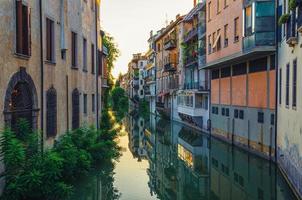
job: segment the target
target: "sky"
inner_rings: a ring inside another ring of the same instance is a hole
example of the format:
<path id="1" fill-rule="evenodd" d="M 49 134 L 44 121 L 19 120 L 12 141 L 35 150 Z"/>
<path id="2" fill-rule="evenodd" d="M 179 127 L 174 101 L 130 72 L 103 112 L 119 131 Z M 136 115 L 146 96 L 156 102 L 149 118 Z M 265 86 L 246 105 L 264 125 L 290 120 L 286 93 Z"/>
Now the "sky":
<path id="1" fill-rule="evenodd" d="M 104 31 L 114 37 L 117 44 L 121 52 L 121 55 L 115 64 L 115 67 L 113 71 L 113 76 L 118 78 L 119 72 L 123 74 L 127 72 L 127 67 L 134 53 L 145 53 L 148 49 L 148 43 L 147 41 L 150 35 L 151 29 L 155 32 L 165 26 L 167 21 L 175 20 L 177 14 L 183 15 L 189 12 L 193 7 L 193 0 L 101 0 L 101 26 Z"/>

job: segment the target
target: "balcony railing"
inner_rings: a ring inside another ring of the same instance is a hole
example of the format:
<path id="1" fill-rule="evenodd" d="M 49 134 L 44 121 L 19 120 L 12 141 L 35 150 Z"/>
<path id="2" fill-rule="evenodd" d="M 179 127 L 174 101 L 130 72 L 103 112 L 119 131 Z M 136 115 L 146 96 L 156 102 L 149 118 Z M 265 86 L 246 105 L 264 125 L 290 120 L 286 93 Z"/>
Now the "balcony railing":
<path id="1" fill-rule="evenodd" d="M 207 81 L 200 81 L 198 82 L 185 83 L 184 85 L 184 89 L 187 90 L 193 89 L 201 91 L 208 91 L 209 89 L 209 85 Z"/>
<path id="2" fill-rule="evenodd" d="M 164 49 L 166 50 L 170 50 L 176 48 L 177 44 L 176 46 L 176 40 L 174 39 L 171 39 L 167 40 L 164 44 Z"/>
<path id="3" fill-rule="evenodd" d="M 275 44 L 275 32 L 257 32 L 259 33 L 255 33 L 249 36 L 244 37 L 243 40 L 243 48 L 244 50 L 248 50 L 256 47 L 267 46 L 274 46 Z"/>
<path id="4" fill-rule="evenodd" d="M 198 29 L 196 28 L 192 28 L 184 37 L 184 42 L 188 42 L 189 41 L 193 38 L 198 35 Z"/>
<path id="5" fill-rule="evenodd" d="M 174 63 L 169 62 L 170 63 L 166 63 L 164 66 L 164 71 L 167 72 L 172 72 L 176 71 L 176 64 Z"/>
<path id="6" fill-rule="evenodd" d="M 186 57 L 185 62 L 185 66 L 187 67 L 192 65 L 198 63 L 198 56 L 196 55 L 190 55 Z"/>
<path id="7" fill-rule="evenodd" d="M 296 12 L 294 11 L 292 11 L 291 15 L 288 20 L 286 24 L 286 41 L 288 45 L 289 43 L 289 46 L 293 46 L 298 43 L 297 37 L 296 24 Z"/>

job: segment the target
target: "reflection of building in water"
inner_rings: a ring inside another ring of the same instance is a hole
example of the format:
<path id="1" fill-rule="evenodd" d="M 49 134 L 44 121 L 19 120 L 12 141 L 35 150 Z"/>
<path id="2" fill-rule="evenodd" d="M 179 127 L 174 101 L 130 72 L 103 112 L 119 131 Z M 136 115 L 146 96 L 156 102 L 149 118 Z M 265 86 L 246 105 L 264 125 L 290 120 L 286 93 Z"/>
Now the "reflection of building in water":
<path id="1" fill-rule="evenodd" d="M 145 146 L 144 136 L 145 122 L 144 118 L 135 115 L 128 117 L 130 118 L 129 122 L 130 126 L 128 127 L 129 147 L 130 150 L 135 158 L 138 158 L 138 162 L 139 161 L 142 159 L 146 159 L 147 153 L 146 149 L 144 148 Z"/>
<path id="2" fill-rule="evenodd" d="M 178 199 L 176 200 L 215 199 L 235 200 L 248 199 L 291 199 L 290 192 L 283 179 L 277 172 L 275 165 L 259 158 L 242 151 L 223 142 L 213 139 L 206 135 L 201 134 L 184 127 L 179 130 L 176 123 L 171 124 L 166 121 L 158 119 L 155 127 L 150 125 L 151 120 L 146 123 L 145 136 L 147 156 L 150 166 L 148 170 L 149 180 L 149 185 L 151 194 L 156 194 L 161 200 Z"/>

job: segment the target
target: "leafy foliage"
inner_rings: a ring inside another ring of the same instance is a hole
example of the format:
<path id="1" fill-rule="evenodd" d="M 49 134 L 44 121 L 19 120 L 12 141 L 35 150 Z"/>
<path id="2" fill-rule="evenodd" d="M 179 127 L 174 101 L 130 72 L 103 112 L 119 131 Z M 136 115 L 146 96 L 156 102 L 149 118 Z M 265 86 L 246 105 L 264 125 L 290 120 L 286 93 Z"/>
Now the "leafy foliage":
<path id="1" fill-rule="evenodd" d="M 39 150 L 39 140 L 36 133 L 30 131 L 28 124 L 21 120 L 18 126 L 22 127 L 22 134 L 18 135 L 9 129 L 5 129 L 2 133 L 1 143 L 2 147 L 2 153 L 6 170 L 4 175 L 6 183 L 2 199 L 26 199 L 37 200 L 44 199 L 49 200 L 56 199 L 70 199 L 74 191 L 73 183 L 78 177 L 87 176 L 90 171 L 105 160 L 110 160 L 119 157 L 119 148 L 114 140 L 117 136 L 116 132 L 111 130 L 113 124 L 109 122 L 109 126 L 105 127 L 101 130 L 97 130 L 93 127 L 83 127 L 65 134 L 56 141 L 53 148 L 44 152 Z"/>

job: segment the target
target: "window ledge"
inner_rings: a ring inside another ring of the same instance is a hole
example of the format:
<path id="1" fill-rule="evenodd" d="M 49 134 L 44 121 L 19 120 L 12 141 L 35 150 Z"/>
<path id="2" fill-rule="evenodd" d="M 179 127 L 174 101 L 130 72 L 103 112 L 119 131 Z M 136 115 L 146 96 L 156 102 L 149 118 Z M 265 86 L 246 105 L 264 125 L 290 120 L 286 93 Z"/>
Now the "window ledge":
<path id="1" fill-rule="evenodd" d="M 54 61 L 45 60 L 44 63 L 47 64 L 52 65 L 56 65 L 56 62 Z"/>
<path id="2" fill-rule="evenodd" d="M 78 67 L 76 66 L 71 66 L 71 69 L 76 70 L 78 70 Z"/>
<path id="3" fill-rule="evenodd" d="M 298 107 L 294 106 L 291 108 L 296 111 L 298 109 L 296 108 Z"/>
<path id="4" fill-rule="evenodd" d="M 29 60 L 31 56 L 19 53 L 15 52 L 14 55 L 17 59 L 18 58 L 25 60 Z"/>

